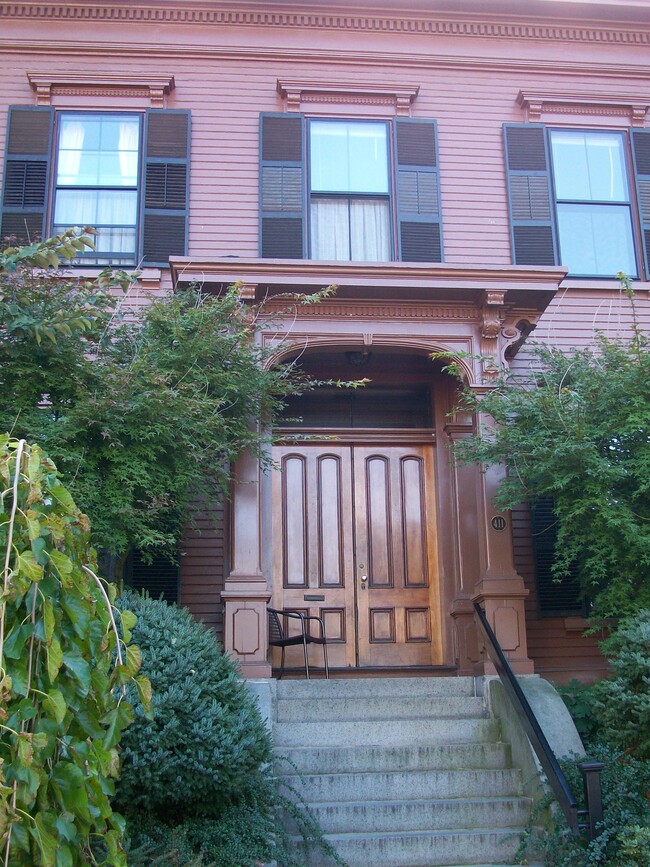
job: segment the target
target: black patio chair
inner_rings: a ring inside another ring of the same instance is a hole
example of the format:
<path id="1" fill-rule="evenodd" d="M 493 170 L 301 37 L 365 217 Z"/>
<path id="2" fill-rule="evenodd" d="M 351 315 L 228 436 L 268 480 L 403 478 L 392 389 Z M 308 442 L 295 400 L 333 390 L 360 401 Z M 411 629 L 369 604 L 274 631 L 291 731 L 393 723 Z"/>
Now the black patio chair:
<path id="1" fill-rule="evenodd" d="M 279 679 L 281 679 L 284 671 L 285 653 L 285 647 L 303 644 L 306 678 L 310 679 L 307 645 L 311 643 L 319 644 L 323 646 L 324 663 L 326 679 L 329 675 L 327 648 L 327 641 L 324 623 L 321 617 L 306 615 L 298 611 L 286 609 L 275 609 L 267 608 L 269 619 L 269 644 L 282 649 Z M 300 634 L 289 636 L 288 632 L 289 620 L 299 620 L 300 626 Z M 309 632 L 309 621 L 317 621 L 320 627 L 320 636 L 315 636 Z"/>

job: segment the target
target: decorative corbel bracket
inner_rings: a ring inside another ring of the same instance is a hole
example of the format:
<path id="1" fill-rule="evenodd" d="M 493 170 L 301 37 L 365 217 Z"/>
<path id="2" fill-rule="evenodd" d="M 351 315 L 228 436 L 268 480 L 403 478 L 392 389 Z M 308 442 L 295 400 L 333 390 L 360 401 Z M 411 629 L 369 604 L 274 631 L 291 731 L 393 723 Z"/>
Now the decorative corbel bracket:
<path id="1" fill-rule="evenodd" d="M 482 296 L 480 335 L 481 333 L 480 349 L 483 360 L 482 376 L 484 381 L 492 381 L 498 378 L 499 368 L 501 361 L 499 350 L 499 340 L 502 324 L 505 318 L 505 306 L 506 290 L 486 290 Z"/>

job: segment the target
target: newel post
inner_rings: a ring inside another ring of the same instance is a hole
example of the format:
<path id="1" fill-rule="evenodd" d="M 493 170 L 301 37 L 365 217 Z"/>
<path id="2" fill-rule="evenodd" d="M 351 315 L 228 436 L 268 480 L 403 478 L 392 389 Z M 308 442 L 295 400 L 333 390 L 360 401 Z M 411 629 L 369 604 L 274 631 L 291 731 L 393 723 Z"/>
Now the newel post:
<path id="1" fill-rule="evenodd" d="M 225 582 L 225 588 L 221 595 L 224 602 L 224 649 L 239 662 L 243 677 L 255 678 L 271 676 L 271 666 L 267 660 L 268 642 L 268 628 L 266 607 L 271 595 L 267 580 L 261 569 L 261 470 L 259 461 L 254 454 L 246 450 L 238 458 L 233 475 L 233 490 L 231 506 L 231 570 Z"/>

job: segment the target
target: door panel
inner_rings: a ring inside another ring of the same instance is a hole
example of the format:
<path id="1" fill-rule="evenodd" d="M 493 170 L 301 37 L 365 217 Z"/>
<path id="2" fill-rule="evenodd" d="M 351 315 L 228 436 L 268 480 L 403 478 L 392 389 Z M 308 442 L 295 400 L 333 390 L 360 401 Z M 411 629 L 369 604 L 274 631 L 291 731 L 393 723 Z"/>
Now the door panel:
<path id="1" fill-rule="evenodd" d="M 274 605 L 321 615 L 327 627 L 331 666 L 411 666 L 441 663 L 434 502 L 433 455 L 431 446 L 304 445 L 275 447 L 273 456 L 278 465 L 273 484 Z M 287 665 L 301 665 L 301 648 L 287 649 Z M 311 647 L 310 658 L 315 665 L 322 664 L 321 648 Z"/>
<path id="2" fill-rule="evenodd" d="M 358 658 L 360 666 L 402 666 L 431 665 L 440 662 L 437 572 L 435 559 L 432 449 L 426 446 L 393 446 L 389 447 L 355 447 L 354 452 L 354 488 L 358 626 Z M 437 629 L 432 630 L 432 611 Z"/>
<path id="3" fill-rule="evenodd" d="M 331 666 L 352 667 L 356 666 L 356 627 L 355 623 L 351 463 L 350 447 L 323 445 L 278 446 L 273 449 L 273 457 L 278 465 L 273 482 L 273 499 L 274 605 L 323 617 L 329 641 L 328 646 L 329 661 Z M 286 650 L 287 666 L 302 665 L 302 647 Z M 311 645 L 309 661 L 322 666 L 322 649 Z"/>

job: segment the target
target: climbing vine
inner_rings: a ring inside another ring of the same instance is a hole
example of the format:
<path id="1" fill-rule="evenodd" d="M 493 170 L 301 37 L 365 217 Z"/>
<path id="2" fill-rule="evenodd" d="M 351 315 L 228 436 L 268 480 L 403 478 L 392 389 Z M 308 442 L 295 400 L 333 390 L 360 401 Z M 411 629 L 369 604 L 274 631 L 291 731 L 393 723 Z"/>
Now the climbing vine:
<path id="1" fill-rule="evenodd" d="M 75 867 L 79 865 L 127 865 L 122 846 L 123 818 L 112 811 L 110 800 L 119 768 L 117 746 L 123 730 L 133 719 L 132 707 L 126 699 L 126 683 L 134 682 L 144 707 L 149 709 L 151 694 L 149 681 L 139 674 L 141 651 L 129 641 L 135 618 L 131 612 L 114 610 L 115 588 L 101 580 L 93 570 L 94 553 L 89 544 L 90 524 L 59 479 L 56 468 L 39 447 L 4 435 L 0 437 L 0 543 L 2 582 L 0 602 L 0 862 L 6 867 L 37 865 L 44 867 Z"/>

